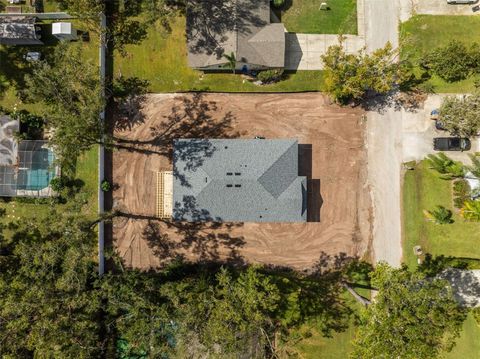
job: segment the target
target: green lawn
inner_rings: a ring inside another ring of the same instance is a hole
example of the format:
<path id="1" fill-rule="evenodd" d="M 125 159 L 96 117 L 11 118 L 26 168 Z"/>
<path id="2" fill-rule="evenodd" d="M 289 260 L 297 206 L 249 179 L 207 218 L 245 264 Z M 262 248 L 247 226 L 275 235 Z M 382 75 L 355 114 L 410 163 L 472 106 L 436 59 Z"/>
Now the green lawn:
<path id="1" fill-rule="evenodd" d="M 286 2 L 286 10 L 281 11 L 281 21 L 285 26 L 288 32 L 320 34 L 357 34 L 357 21 L 356 0 L 336 0 L 332 1 L 318 0 L 291 0 Z M 325 2 L 328 3 L 329 10 L 320 10 L 320 5 Z"/>
<path id="2" fill-rule="evenodd" d="M 452 351 L 452 352 L 444 354 L 446 359 L 475 359 L 480 358 L 480 327 L 474 319 L 472 314 L 469 314 L 466 320 L 463 325 L 463 330 L 459 339 L 457 339 L 456 345 Z"/>
<path id="3" fill-rule="evenodd" d="M 416 63 L 425 54 L 429 51 L 437 47 L 446 45 L 453 40 L 469 44 L 476 42 L 480 43 L 480 17 L 476 16 L 447 16 L 417 15 L 400 25 L 401 54 L 402 58 L 409 58 Z M 475 78 L 473 77 L 459 82 L 449 83 L 435 76 L 430 80 L 436 92 L 452 93 L 459 92 L 469 92 L 473 90 Z"/>
<path id="4" fill-rule="evenodd" d="M 293 331 L 292 337 L 299 333 L 303 333 L 305 337 L 294 345 L 293 349 L 299 358 L 310 359 L 327 359 L 348 358 L 353 348 L 352 342 L 355 336 L 356 328 L 355 323 L 355 316 L 359 315 L 362 306 L 346 291 L 343 295 L 348 306 L 354 310 L 353 314 L 350 321 L 350 325 L 345 331 L 332 333 L 332 337 L 327 337 L 323 336 L 320 330 L 315 323 L 308 323 L 303 325 L 298 331 Z M 310 333 L 310 336 L 305 336 L 305 333 Z M 359 294 L 366 295 L 364 292 Z"/>
<path id="5" fill-rule="evenodd" d="M 442 180 L 436 172 L 428 168 L 427 163 L 423 161 L 417 165 L 416 169 L 406 172 L 403 189 L 404 255 L 404 260 L 411 268 L 415 268 L 416 260 L 412 250 L 415 245 L 421 245 L 424 251 L 432 254 L 468 258 L 480 258 L 480 223 L 465 222 L 453 208 L 452 199 L 451 181 Z M 446 225 L 439 225 L 426 221 L 423 214 L 423 209 L 432 210 L 437 204 L 453 210 L 455 223 Z"/>
<path id="6" fill-rule="evenodd" d="M 424 251 L 432 254 L 468 258 L 480 258 L 480 223 L 465 222 L 453 208 L 452 199 L 451 181 L 441 180 L 438 173 L 428 168 L 427 163 L 422 160 L 414 170 L 407 171 L 404 178 L 403 195 L 403 238 L 404 262 L 412 269 L 417 266 L 416 258 L 413 252 L 413 246 L 421 245 Z M 469 359 L 480 358 L 480 328 L 470 313 L 464 324 L 461 336 L 457 341 L 457 345 L 452 352 L 444 355 L 447 359 L 462 358 Z M 441 205 L 454 211 L 454 223 L 446 225 L 436 225 L 424 219 L 423 209 L 432 209 L 437 205 Z"/>
<path id="7" fill-rule="evenodd" d="M 226 73 L 218 74 L 205 74 L 187 67 L 187 53 L 185 33 L 185 18 L 179 17 L 173 22 L 171 34 L 166 34 L 158 27 L 153 27 L 149 30 L 148 38 L 139 45 L 127 46 L 127 57 L 122 57 L 117 53 L 114 64 L 115 76 L 134 76 L 150 80 L 150 92 L 174 92 L 197 91 L 226 92 L 283 92 L 320 91 L 323 87 L 322 71 L 300 71 L 287 75 L 287 79 L 276 84 L 261 86 L 257 86 L 240 76 Z"/>

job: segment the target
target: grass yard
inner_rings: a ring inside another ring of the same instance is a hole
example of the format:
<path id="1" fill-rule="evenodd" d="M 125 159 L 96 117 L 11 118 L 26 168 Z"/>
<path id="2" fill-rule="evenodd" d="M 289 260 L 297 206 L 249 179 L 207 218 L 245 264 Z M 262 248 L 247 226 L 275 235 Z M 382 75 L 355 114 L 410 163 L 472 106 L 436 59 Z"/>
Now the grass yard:
<path id="1" fill-rule="evenodd" d="M 292 333 L 292 339 L 299 333 L 303 334 L 304 338 L 296 343 L 292 349 L 298 355 L 295 357 L 306 359 L 329 359 L 348 358 L 353 348 L 352 341 L 354 340 L 356 331 L 355 319 L 360 313 L 362 307 L 347 291 L 343 295 L 349 307 L 353 309 L 354 313 L 350 319 L 350 325 L 344 332 L 333 332 L 331 337 L 326 337 L 322 335 L 320 328 L 314 323 L 304 324 L 299 330 Z M 369 297 L 367 291 L 362 292 L 357 290 L 362 295 Z M 309 333 L 309 335 L 304 334 Z"/>
<path id="2" fill-rule="evenodd" d="M 403 192 L 403 227 L 404 237 L 403 241 L 404 261 L 411 269 L 415 268 L 417 264 L 415 255 L 413 253 L 413 246 L 421 245 L 423 250 L 434 255 L 441 255 L 468 258 L 480 258 L 480 223 L 465 222 L 453 209 L 452 198 L 451 181 L 441 180 L 438 173 L 428 168 L 426 162 L 422 161 L 412 170 L 405 173 Z M 451 353 L 446 353 L 444 357 L 449 359 L 460 358 L 471 359 L 480 357 L 480 343 L 478 339 L 480 335 L 480 327 L 470 313 L 463 326 L 463 330 L 457 344 Z M 423 209 L 432 209 L 437 205 L 442 205 L 454 212 L 454 224 L 438 225 L 425 221 L 423 213 Z"/>
<path id="3" fill-rule="evenodd" d="M 453 208 L 452 199 L 452 182 L 440 179 L 438 173 L 428 168 L 427 162 L 423 161 L 417 165 L 416 170 L 406 171 L 403 189 L 403 212 L 404 240 L 403 244 L 404 254 L 404 262 L 411 268 L 416 267 L 416 258 L 413 252 L 414 245 L 421 245 L 423 250 L 434 255 L 441 255 L 465 258 L 480 258 L 480 223 L 470 222 L 465 222 Z M 439 225 L 426 221 L 422 211 L 434 209 L 437 204 L 452 210 L 454 214 L 453 218 L 455 222 L 451 224 Z"/>
<path id="4" fill-rule="evenodd" d="M 460 337 L 456 340 L 456 345 L 452 351 L 444 355 L 445 359 L 456 359 L 460 358 L 465 359 L 473 359 L 480 358 L 480 341 L 478 340 L 480 337 L 480 327 L 475 320 L 472 314 L 469 314 L 466 320 L 463 325 L 463 330 Z"/>
<path id="5" fill-rule="evenodd" d="M 286 0 L 285 10 L 281 10 L 281 21 L 285 26 L 288 32 L 300 33 L 323 34 L 357 34 L 357 17 L 356 0 L 336 0 L 332 1 L 318 0 Z M 325 2 L 328 2 L 329 10 L 320 10 L 320 5 Z"/>
<path id="6" fill-rule="evenodd" d="M 31 72 L 32 68 L 30 64 L 24 60 L 23 56 L 30 51 L 39 51 L 44 57 L 49 55 L 53 52 L 58 41 L 51 34 L 51 27 L 48 21 L 42 22 L 42 39 L 46 45 L 36 46 L 8 46 L 0 45 L 0 106 L 12 111 L 15 105 L 19 109 L 24 109 L 32 113 L 41 114 L 42 110 L 41 104 L 22 103 L 17 92 L 23 88 L 25 74 Z M 84 57 L 91 60 L 96 66 L 98 63 L 98 40 L 95 36 L 91 36 L 89 42 L 83 42 L 79 41 L 72 43 L 81 46 Z M 85 30 L 87 27 L 78 20 L 71 21 L 78 30 Z"/>
<path id="7" fill-rule="evenodd" d="M 400 25 L 401 54 L 402 58 L 408 58 L 415 62 L 422 58 L 422 56 L 434 48 L 447 45 L 451 40 L 460 41 L 468 45 L 476 42 L 480 43 L 480 17 L 476 16 L 447 16 L 417 15 Z M 449 83 L 434 75 L 429 81 L 433 85 L 436 92 L 445 93 L 468 92 L 472 91 L 474 87 L 475 76 L 462 81 Z"/>
<path id="8" fill-rule="evenodd" d="M 219 74 L 205 74 L 187 67 L 187 53 L 185 33 L 185 18 L 179 17 L 173 22 L 171 34 L 166 34 L 159 28 L 152 27 L 149 31 L 148 38 L 139 45 L 127 46 L 127 57 L 122 57 L 117 53 L 114 64 L 115 76 L 133 76 L 150 80 L 150 91 L 155 93 L 164 92 L 206 91 L 215 92 L 286 92 L 319 91 L 323 89 L 323 82 L 322 71 L 300 71 L 296 73 L 288 74 L 286 79 L 276 84 L 262 86 L 258 86 L 246 80 L 242 76 L 225 73 Z"/>

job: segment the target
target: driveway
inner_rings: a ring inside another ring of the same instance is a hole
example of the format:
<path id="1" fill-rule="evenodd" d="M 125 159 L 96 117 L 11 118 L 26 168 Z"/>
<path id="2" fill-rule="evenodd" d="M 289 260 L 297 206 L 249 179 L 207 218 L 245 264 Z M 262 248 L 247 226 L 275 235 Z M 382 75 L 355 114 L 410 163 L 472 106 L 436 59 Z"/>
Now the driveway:
<path id="1" fill-rule="evenodd" d="M 330 46 L 339 44 L 338 35 L 320 34 L 308 34 L 286 33 L 285 69 L 290 70 L 319 70 L 323 69 L 323 64 L 321 57 L 327 50 Z M 348 53 L 356 53 L 365 46 L 364 38 L 352 35 L 345 35 L 344 46 Z"/>
<path id="2" fill-rule="evenodd" d="M 367 112 L 368 177 L 374 209 L 373 244 L 374 261 L 387 261 L 390 265 L 399 266 L 402 258 L 401 235 L 401 187 L 403 162 L 423 160 L 428 154 L 435 153 L 432 145 L 434 137 L 447 136 L 445 132 L 436 130 L 433 122 L 430 118 L 430 110 L 439 107 L 442 99 L 445 95 L 432 95 L 426 100 L 423 107 L 414 112 L 409 112 L 402 110 L 396 110 L 392 107 L 386 109 L 382 112 Z M 448 152 L 449 157 L 465 163 L 469 162 L 468 153 L 480 152 L 480 138 L 472 139 L 472 149 L 467 152 Z"/>
<path id="3" fill-rule="evenodd" d="M 473 15 L 480 14 L 480 11 L 475 12 L 471 9 L 476 5 L 480 5 L 480 1 L 476 4 L 472 5 L 453 5 L 447 4 L 446 0 L 400 0 L 401 6 L 401 21 L 406 21 L 414 14 L 439 15 Z"/>
<path id="4" fill-rule="evenodd" d="M 400 5 L 399 0 L 364 0 L 364 11 L 366 42 L 367 50 L 370 52 L 380 48 L 384 47 L 387 42 L 390 42 L 394 48 L 398 47 L 398 31 L 400 11 Z"/>

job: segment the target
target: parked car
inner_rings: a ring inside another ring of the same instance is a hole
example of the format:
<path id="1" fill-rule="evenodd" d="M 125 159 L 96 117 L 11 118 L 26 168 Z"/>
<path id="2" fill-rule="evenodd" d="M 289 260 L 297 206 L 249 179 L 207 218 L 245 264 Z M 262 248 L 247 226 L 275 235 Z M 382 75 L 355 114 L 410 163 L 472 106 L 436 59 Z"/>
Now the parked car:
<path id="1" fill-rule="evenodd" d="M 433 139 L 433 146 L 434 150 L 439 151 L 467 151 L 471 149 L 471 143 L 468 138 L 448 137 L 439 137 Z"/>
<path id="2" fill-rule="evenodd" d="M 464 4 L 469 5 L 474 4 L 478 2 L 478 0 L 447 0 L 447 4 Z"/>

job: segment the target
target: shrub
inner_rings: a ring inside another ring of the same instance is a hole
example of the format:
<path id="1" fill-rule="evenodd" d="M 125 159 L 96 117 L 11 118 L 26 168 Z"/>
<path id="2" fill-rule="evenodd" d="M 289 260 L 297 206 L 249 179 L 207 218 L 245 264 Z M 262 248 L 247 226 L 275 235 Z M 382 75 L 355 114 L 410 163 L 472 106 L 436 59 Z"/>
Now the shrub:
<path id="1" fill-rule="evenodd" d="M 272 70 L 267 70 L 259 72 L 257 76 L 258 80 L 265 84 L 279 82 L 282 78 L 284 73 L 284 69 L 270 69 Z"/>
<path id="2" fill-rule="evenodd" d="M 275 8 L 282 8 L 285 4 L 285 0 L 272 0 L 272 3 Z"/>
<path id="3" fill-rule="evenodd" d="M 461 42 L 455 41 L 451 41 L 447 46 L 436 48 L 425 56 L 421 63 L 421 66 L 431 71 L 448 82 L 452 82 L 462 80 L 466 78 L 474 71 L 478 65 L 475 62 L 475 53 L 477 49 L 477 45 L 473 45 L 469 48 Z"/>
<path id="4" fill-rule="evenodd" d="M 53 191 L 57 192 L 57 193 L 62 191 L 67 185 L 67 182 L 65 178 L 61 176 L 59 177 L 54 177 L 50 182 L 50 186 Z"/>
<path id="5" fill-rule="evenodd" d="M 110 191 L 112 187 L 109 181 L 107 180 L 103 180 L 101 184 L 101 187 L 102 191 L 107 192 L 109 192 Z"/>
<path id="6" fill-rule="evenodd" d="M 471 192 L 469 184 L 465 179 L 458 179 L 453 182 L 453 193 L 454 197 L 453 201 L 454 207 L 459 209 L 463 207 L 465 202 L 469 200 Z"/>

